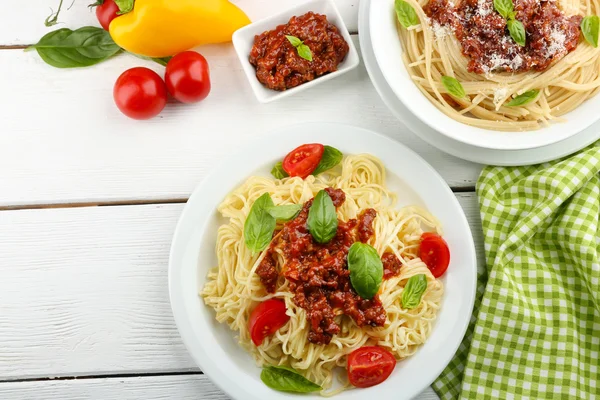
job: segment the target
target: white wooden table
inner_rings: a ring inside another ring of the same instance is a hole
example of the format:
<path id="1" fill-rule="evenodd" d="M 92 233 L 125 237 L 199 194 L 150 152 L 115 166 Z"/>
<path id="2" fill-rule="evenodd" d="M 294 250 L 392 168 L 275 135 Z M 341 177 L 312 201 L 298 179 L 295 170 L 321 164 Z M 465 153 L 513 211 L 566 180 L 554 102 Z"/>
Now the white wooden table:
<path id="1" fill-rule="evenodd" d="M 129 120 L 118 112 L 112 101 L 112 87 L 118 75 L 129 67 L 143 65 L 162 71 L 162 67 L 123 54 L 92 68 L 61 70 L 46 66 L 35 53 L 21 50 L 49 31 L 42 22 L 59 0 L 3 1 L 0 10 L 0 242 L 0 399 L 224 399 L 228 398 L 199 371 L 183 346 L 172 318 L 167 291 L 167 260 L 174 226 L 188 196 L 214 164 L 253 138 L 286 124 L 308 121 L 329 121 L 352 124 L 387 134 L 418 152 L 440 172 L 454 190 L 471 223 L 480 257 L 483 261 L 482 237 L 474 187 L 481 166 L 450 157 L 421 141 L 390 113 L 377 95 L 363 67 L 313 89 L 269 105 L 260 105 L 254 98 L 230 44 L 201 49 L 210 63 L 213 88 L 208 100 L 193 106 L 170 104 L 158 118 L 145 122 Z M 86 7 L 92 0 L 77 0 L 61 17 L 64 26 L 73 28 L 97 24 L 95 14 Z M 236 0 L 254 20 L 293 5 L 299 0 Z M 358 0 L 336 0 L 357 45 Z M 422 399 L 436 398 L 430 389 L 421 395 Z"/>

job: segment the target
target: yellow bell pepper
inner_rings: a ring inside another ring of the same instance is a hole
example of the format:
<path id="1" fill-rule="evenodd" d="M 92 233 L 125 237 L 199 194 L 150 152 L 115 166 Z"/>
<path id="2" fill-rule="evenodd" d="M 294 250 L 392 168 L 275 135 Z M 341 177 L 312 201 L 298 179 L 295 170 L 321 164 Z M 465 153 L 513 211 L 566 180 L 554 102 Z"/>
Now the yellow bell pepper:
<path id="1" fill-rule="evenodd" d="M 164 57 L 173 55 L 200 45 L 230 41 L 234 31 L 250 23 L 249 18 L 237 7 L 226 0 L 136 0 L 133 11 L 115 18 L 111 23 L 109 29 L 111 35 L 116 44 L 130 52 L 150 57 Z"/>

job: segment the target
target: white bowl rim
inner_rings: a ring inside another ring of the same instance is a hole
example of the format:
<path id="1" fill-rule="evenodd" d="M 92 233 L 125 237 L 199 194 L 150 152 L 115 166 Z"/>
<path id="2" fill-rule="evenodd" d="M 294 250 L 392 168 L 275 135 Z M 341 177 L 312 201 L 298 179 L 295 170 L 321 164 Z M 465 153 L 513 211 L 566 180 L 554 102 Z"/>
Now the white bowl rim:
<path id="1" fill-rule="evenodd" d="M 522 150 L 542 147 L 561 142 L 577 134 L 600 119 L 600 113 L 596 112 L 600 105 L 600 96 L 595 96 L 580 105 L 574 110 L 563 116 L 568 121 L 564 122 L 551 123 L 549 127 L 545 127 L 534 131 L 521 131 L 503 132 L 478 128 L 461 123 L 444 114 L 427 99 L 420 91 L 409 76 L 402 58 L 402 46 L 398 36 L 393 8 L 394 0 L 371 1 L 370 18 L 370 25 L 371 41 L 377 62 L 388 84 L 396 95 L 408 110 L 433 129 L 454 140 L 477 147 L 498 150 Z"/>
<path id="2" fill-rule="evenodd" d="M 459 293 L 455 286 L 460 279 L 460 293 L 451 299 L 462 307 L 451 307 L 438 317 L 438 322 L 428 342 L 422 346 L 418 353 L 403 362 L 419 366 L 419 372 L 413 386 L 404 388 L 401 395 L 396 390 L 396 386 L 383 384 L 367 389 L 347 391 L 335 397 L 341 400 L 358 400 L 367 395 L 379 396 L 392 393 L 409 398 L 416 395 L 432 383 L 450 361 L 461 343 L 469 323 L 475 299 L 477 267 L 475 248 L 468 222 L 458 201 L 441 176 L 419 156 L 398 142 L 369 130 L 333 123 L 305 123 L 291 126 L 283 129 L 297 129 L 296 136 L 283 135 L 287 142 L 315 142 L 314 135 L 325 135 L 324 142 L 336 145 L 343 142 L 334 131 L 341 129 L 351 138 L 361 138 L 361 145 L 377 142 L 384 145 L 387 159 L 391 160 L 389 152 L 400 150 L 405 159 L 422 172 L 419 179 L 413 174 L 405 174 L 401 179 L 417 181 L 426 176 L 432 180 L 430 185 L 420 183 L 426 192 L 419 195 L 430 194 L 428 202 L 444 201 L 443 207 L 453 210 L 445 214 L 456 224 L 447 228 L 460 233 L 460 237 L 454 238 L 446 236 L 452 249 L 460 248 L 458 257 L 461 267 L 444 276 L 448 288 L 451 282 L 455 293 Z M 192 194 L 179 219 L 172 244 L 169 262 L 169 291 L 174 318 L 184 343 L 195 361 L 213 382 L 235 399 L 259 400 L 274 393 L 263 385 L 250 388 L 246 383 L 253 383 L 248 371 L 236 374 L 236 363 L 216 343 L 208 343 L 201 327 L 193 325 L 190 318 L 201 318 L 195 315 L 188 315 L 190 306 L 185 297 L 193 295 L 181 290 L 184 269 L 183 262 L 185 257 L 195 256 L 193 271 L 198 272 L 197 260 L 200 255 L 194 253 L 200 247 L 201 243 L 189 243 L 191 234 L 203 236 L 206 223 L 210 217 L 207 213 L 195 215 L 194 206 L 201 203 L 206 195 L 221 199 L 220 194 L 209 191 L 216 188 L 215 192 L 219 192 L 220 187 L 228 191 L 233 189 L 236 178 L 227 175 L 223 176 L 223 171 L 232 171 L 229 161 L 233 159 L 241 161 L 241 165 L 250 158 L 248 154 L 262 155 L 258 148 L 269 152 L 274 148 L 280 159 L 280 147 L 276 142 L 282 138 L 282 129 L 278 129 L 276 133 L 254 141 L 239 153 L 224 161 L 208 175 Z M 424 364 L 425 358 L 418 355 L 427 347 L 433 355 L 431 362 Z M 277 393 L 278 398 L 297 399 L 296 395 Z M 194 301 L 196 306 L 201 302 L 194 282 Z M 452 328 L 449 336 L 443 333 L 445 324 Z M 436 338 L 438 346 L 432 341 L 438 330 L 440 338 Z M 302 396 L 307 399 L 319 399 L 319 396 Z M 216 203 L 210 205 L 213 214 Z M 442 315 L 446 316 L 442 325 Z M 444 304 L 449 302 L 447 295 Z M 207 308 L 202 302 L 201 307 Z"/>

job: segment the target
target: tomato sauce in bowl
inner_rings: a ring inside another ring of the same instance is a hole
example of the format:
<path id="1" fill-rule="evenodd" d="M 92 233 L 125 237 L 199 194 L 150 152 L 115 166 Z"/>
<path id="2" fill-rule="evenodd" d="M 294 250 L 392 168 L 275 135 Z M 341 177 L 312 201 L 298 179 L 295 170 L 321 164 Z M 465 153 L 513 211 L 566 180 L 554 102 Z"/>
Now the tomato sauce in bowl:
<path id="1" fill-rule="evenodd" d="M 349 51 L 349 46 L 337 27 L 329 22 L 326 16 L 311 12 L 302 15 L 292 17 L 287 24 L 279 25 L 274 29 L 255 36 L 254 43 L 249 56 L 249 62 L 255 67 L 257 79 L 267 88 L 279 91 L 283 91 L 313 80 L 328 73 L 336 71 L 339 65 L 345 58 Z M 286 36 L 291 36 L 298 39 L 311 50 L 312 61 L 302 57 L 297 49 Z"/>

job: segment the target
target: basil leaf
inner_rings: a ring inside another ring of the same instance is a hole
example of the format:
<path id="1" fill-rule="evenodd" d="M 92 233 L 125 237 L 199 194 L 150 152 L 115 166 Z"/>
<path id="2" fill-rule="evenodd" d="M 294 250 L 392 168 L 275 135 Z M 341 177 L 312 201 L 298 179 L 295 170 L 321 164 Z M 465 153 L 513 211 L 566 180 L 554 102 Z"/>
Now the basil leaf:
<path id="1" fill-rule="evenodd" d="M 302 40 L 294 36 L 288 35 L 285 36 L 293 47 L 297 47 L 303 44 Z"/>
<path id="2" fill-rule="evenodd" d="M 509 30 L 510 35 L 517 44 L 521 46 L 525 46 L 526 42 L 526 31 L 522 23 L 517 20 L 511 19 L 507 21 L 507 25 Z"/>
<path id="3" fill-rule="evenodd" d="M 278 366 L 266 366 L 261 373 L 261 379 L 265 385 L 275 390 L 287 392 L 308 393 L 322 390 L 322 387 L 308 380 L 291 368 Z"/>
<path id="4" fill-rule="evenodd" d="M 108 32 L 101 28 L 97 27 L 83 27 L 74 31 L 66 28 L 59 29 L 49 33 L 42 37 L 38 43 L 29 47 L 28 49 L 35 49 L 43 60 L 50 65 L 59 68 L 65 68 L 84 67 L 97 64 L 116 54 L 121 50 L 119 46 L 115 44 Z"/>
<path id="5" fill-rule="evenodd" d="M 598 47 L 598 42 L 600 19 L 598 16 L 593 15 L 591 16 L 586 16 L 582 21 L 580 27 L 584 37 L 587 42 L 595 48 Z"/>
<path id="6" fill-rule="evenodd" d="M 370 245 L 359 242 L 356 242 L 350 247 L 347 259 L 348 261 L 348 269 L 350 272 L 350 279 L 353 287 L 360 296 L 365 299 L 372 299 L 377 293 L 381 284 L 383 276 L 383 264 L 376 250 Z"/>
<path id="7" fill-rule="evenodd" d="M 312 175 L 316 176 L 338 165 L 342 160 L 343 156 L 342 152 L 331 146 L 325 145 L 323 154 L 321 160 L 318 165 L 316 169 L 312 173 Z"/>
<path id="8" fill-rule="evenodd" d="M 417 25 L 420 23 L 418 16 L 412 6 L 407 2 L 403 0 L 395 0 L 395 9 L 397 18 L 401 25 L 405 28 L 409 28 L 410 26 Z"/>
<path id="9" fill-rule="evenodd" d="M 275 206 L 269 194 L 265 193 L 256 200 L 252 206 L 244 225 L 244 236 L 246 245 L 252 252 L 259 252 L 267 248 L 271 241 L 276 225 L 276 219 L 268 212 L 268 208 Z"/>
<path id="10" fill-rule="evenodd" d="M 536 99 L 539 93 L 539 89 L 532 89 L 517 96 L 507 103 L 504 105 L 509 106 L 520 106 L 525 105 L 531 102 Z"/>
<path id="11" fill-rule="evenodd" d="M 302 205 L 296 204 L 291 204 L 289 205 L 284 205 L 269 207 L 267 210 L 271 216 L 277 220 L 282 221 L 288 221 L 294 219 L 298 215 L 302 208 Z"/>
<path id="12" fill-rule="evenodd" d="M 285 171 L 282 166 L 282 162 L 277 162 L 279 163 L 276 163 L 271 171 L 271 174 L 277 179 L 282 179 L 290 176 Z"/>
<path id="13" fill-rule="evenodd" d="M 146 60 L 153 61 L 165 67 L 172 58 L 172 56 L 170 56 L 159 58 L 150 57 L 128 52 L 138 58 Z"/>
<path id="14" fill-rule="evenodd" d="M 406 309 L 412 309 L 416 308 L 420 304 L 422 296 L 425 291 L 427 287 L 427 280 L 425 274 L 420 274 L 411 277 L 408 281 L 402 293 L 402 307 Z"/>
<path id="15" fill-rule="evenodd" d="M 335 207 L 329 195 L 325 190 L 321 190 L 316 195 L 311 206 L 308 214 L 307 225 L 310 232 L 314 239 L 319 243 L 327 243 L 337 234 L 338 221 Z"/>
<path id="16" fill-rule="evenodd" d="M 493 0 L 494 9 L 503 17 L 506 19 L 514 19 L 513 12 L 514 6 L 512 0 Z"/>
<path id="17" fill-rule="evenodd" d="M 312 62 L 313 60 L 312 53 L 310 49 L 307 45 L 303 44 L 302 44 L 297 47 L 297 49 L 298 55 L 302 58 L 308 61 Z"/>
<path id="18" fill-rule="evenodd" d="M 132 11 L 134 7 L 134 0 L 114 0 L 115 4 L 119 7 L 120 12 L 117 12 L 117 15 L 120 15 L 128 13 Z"/>
<path id="19" fill-rule="evenodd" d="M 461 83 L 456 79 L 452 77 L 448 76 L 442 76 L 441 80 L 442 80 L 443 85 L 450 94 L 458 98 L 463 98 L 467 95 Z"/>

